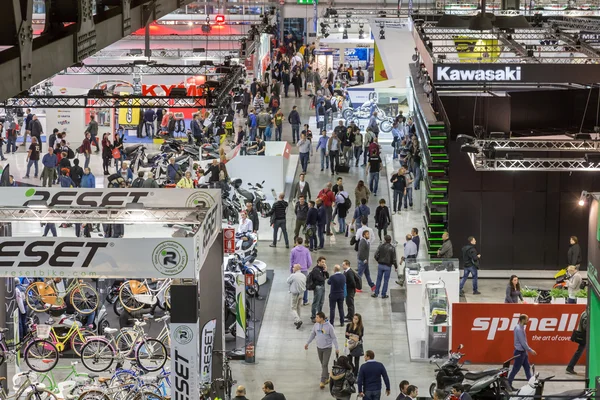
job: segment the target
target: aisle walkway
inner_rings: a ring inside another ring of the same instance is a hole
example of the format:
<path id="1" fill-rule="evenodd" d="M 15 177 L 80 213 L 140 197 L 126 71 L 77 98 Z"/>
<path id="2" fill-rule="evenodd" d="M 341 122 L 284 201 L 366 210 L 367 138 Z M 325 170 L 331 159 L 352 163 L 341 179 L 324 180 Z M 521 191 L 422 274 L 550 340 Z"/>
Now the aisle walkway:
<path id="1" fill-rule="evenodd" d="M 302 308 L 304 325 L 296 331 L 289 308 L 289 295 L 286 280 L 289 274 L 289 251 L 281 243 L 275 250 L 260 243 L 259 258 L 267 263 L 269 267 L 275 270 L 275 277 L 257 347 L 257 365 L 234 364 L 234 375 L 238 381 L 246 386 L 250 400 L 262 398 L 261 384 L 266 380 L 272 380 L 277 391 L 284 393 L 288 399 L 331 399 L 329 391 L 319 389 L 320 368 L 314 343 L 306 352 L 304 346 L 311 328 L 309 306 Z M 406 378 L 426 390 L 433 375 L 431 366 L 426 363 L 411 364 L 407 369 L 409 361 L 406 331 L 402 313 L 392 313 L 390 299 L 371 298 L 369 291 L 356 294 L 356 311 L 362 314 L 365 327 L 365 349 L 374 350 L 377 360 L 384 363 L 390 376 L 392 387 L 392 399 L 398 395 L 398 383 Z M 347 238 L 342 235 L 326 237 L 326 247 L 317 253 L 312 253 L 314 265 L 318 256 L 326 256 L 329 270 L 348 258 L 356 271 L 356 255 Z M 307 179 L 314 197 L 326 183 L 336 178 L 328 171 L 320 172 L 320 161 L 316 152 L 308 166 Z M 303 122 L 308 121 L 315 111 L 308 108 L 310 98 L 283 99 L 282 106 L 286 118 L 293 105 L 297 105 Z M 349 174 L 342 174 L 345 190 L 353 196 L 355 187 L 359 179 L 368 181 L 363 167 L 352 167 Z M 379 200 L 382 196 L 389 203 L 389 197 L 384 174 L 382 174 L 377 198 L 372 195 L 368 204 L 373 216 Z M 402 237 L 410 231 L 411 225 L 418 217 L 418 212 L 414 211 L 397 216 L 402 220 Z M 291 240 L 293 236 L 294 218 L 290 208 L 287 225 Z M 344 328 L 336 326 L 339 344 L 343 354 Z M 291 128 L 287 123 L 283 132 L 283 140 L 291 140 Z M 393 271 L 390 283 L 391 290 L 398 287 L 394 282 L 396 275 Z M 379 243 L 378 238 L 371 248 L 371 259 Z M 371 274 L 375 280 L 377 267 L 371 264 Z M 329 306 L 326 298 L 323 311 L 329 316 Z M 384 146 L 384 153 L 388 153 L 389 146 Z M 311 127 L 316 138 L 316 127 Z"/>

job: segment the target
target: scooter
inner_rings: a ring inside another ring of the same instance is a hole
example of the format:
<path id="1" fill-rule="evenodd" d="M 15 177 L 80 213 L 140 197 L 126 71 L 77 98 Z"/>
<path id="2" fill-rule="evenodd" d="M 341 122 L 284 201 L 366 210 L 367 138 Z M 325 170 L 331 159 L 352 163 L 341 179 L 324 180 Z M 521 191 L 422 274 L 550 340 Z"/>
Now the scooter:
<path id="1" fill-rule="evenodd" d="M 551 376 L 541 379 L 539 377 L 539 372 L 535 373 L 535 366 L 532 366 L 533 375 L 526 384 L 517 391 L 514 395 L 510 397 L 510 400 L 528 400 L 541 399 L 543 394 L 545 383 L 553 378 L 555 376 Z M 595 390 L 593 389 L 576 389 L 554 394 L 543 396 L 547 399 L 555 398 L 558 400 L 582 400 L 591 398 Z"/>
<path id="2" fill-rule="evenodd" d="M 488 375 L 486 374 L 471 384 L 463 384 L 465 392 L 469 393 L 472 399 L 477 400 L 488 400 L 505 399 L 509 397 L 509 392 L 511 389 L 510 383 L 508 381 L 508 375 L 510 368 L 510 363 L 518 356 L 514 356 L 505 362 L 495 375 Z M 475 377 L 480 374 L 475 374 L 471 377 Z"/>
<path id="3" fill-rule="evenodd" d="M 243 233 L 236 233 L 235 238 L 235 253 L 241 258 L 246 258 L 253 257 L 252 262 L 257 255 L 257 245 L 258 243 L 256 234 L 252 232 L 245 232 Z"/>
<path id="4" fill-rule="evenodd" d="M 254 197 L 254 201 L 253 205 L 257 211 L 264 218 L 271 209 L 271 205 L 266 202 L 266 197 L 263 191 L 263 186 L 265 181 L 264 180 L 260 183 L 261 184 L 257 183 L 253 186 L 250 182 L 248 184 L 253 192 Z"/>
<path id="5" fill-rule="evenodd" d="M 93 330 L 101 336 L 106 328 L 110 327 L 110 322 L 108 321 L 106 308 L 103 304 L 96 312 L 96 314 L 92 323 L 92 330 Z M 74 319 L 82 325 L 86 324 L 87 320 L 87 315 L 76 314 Z M 65 319 L 60 321 L 60 324 L 64 324 L 67 325 L 67 316 Z"/>

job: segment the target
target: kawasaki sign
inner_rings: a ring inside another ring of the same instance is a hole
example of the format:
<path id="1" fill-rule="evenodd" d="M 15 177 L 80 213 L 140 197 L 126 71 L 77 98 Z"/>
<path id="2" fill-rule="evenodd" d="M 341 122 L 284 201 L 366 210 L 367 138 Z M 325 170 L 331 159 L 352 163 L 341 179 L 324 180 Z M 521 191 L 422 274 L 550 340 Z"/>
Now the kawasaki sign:
<path id="1" fill-rule="evenodd" d="M 435 81 L 440 82 L 518 82 L 522 80 L 521 67 L 519 66 L 514 67 L 508 66 L 497 68 L 499 67 L 488 66 L 475 69 L 461 66 L 456 67 L 452 66 L 435 65 Z"/>

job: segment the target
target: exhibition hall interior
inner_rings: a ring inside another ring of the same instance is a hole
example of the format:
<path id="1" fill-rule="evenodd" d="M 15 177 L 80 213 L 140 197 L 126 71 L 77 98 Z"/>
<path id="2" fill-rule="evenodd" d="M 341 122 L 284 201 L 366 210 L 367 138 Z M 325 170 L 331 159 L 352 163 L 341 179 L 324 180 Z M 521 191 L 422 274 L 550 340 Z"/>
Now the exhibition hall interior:
<path id="1" fill-rule="evenodd" d="M 322 399 L 580 400 L 600 397 L 600 109 L 600 0 L 375 0 L 5 0 L 0 18 L 0 293 L 0 398 L 20 400 L 287 400 Z"/>

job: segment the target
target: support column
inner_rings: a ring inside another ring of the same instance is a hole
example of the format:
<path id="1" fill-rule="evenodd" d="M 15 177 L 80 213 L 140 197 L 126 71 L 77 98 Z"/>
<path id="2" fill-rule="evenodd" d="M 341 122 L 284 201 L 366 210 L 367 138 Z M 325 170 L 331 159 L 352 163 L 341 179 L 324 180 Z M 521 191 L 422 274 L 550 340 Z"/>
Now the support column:
<path id="1" fill-rule="evenodd" d="M 16 308 L 16 303 L 14 294 L 15 286 L 13 278 L 7 278 L 0 280 L 0 299 L 5 298 L 5 305 L 0 306 L 0 322 L 3 322 L 5 327 L 9 328 L 9 331 L 5 332 L 7 344 L 11 343 L 14 336 L 14 330 L 19 328 L 15 327 L 11 316 Z M 0 226 L 0 237 L 12 237 L 12 227 L 11 223 L 2 223 Z M 8 381 L 7 372 L 8 363 L 4 362 L 0 367 L 0 377 L 6 378 Z M 8 392 L 8 385 L 4 385 L 5 392 Z"/>
<path id="2" fill-rule="evenodd" d="M 201 367 L 200 374 L 208 381 L 223 377 L 223 356 L 212 352 L 225 350 L 224 328 L 224 288 L 223 283 L 224 279 L 223 258 L 223 234 L 219 233 L 211 247 L 201 269 L 198 286 L 199 293 L 199 323 L 201 334 L 200 340 L 201 360 Z M 217 387 L 217 396 L 223 397 L 222 388 Z"/>

